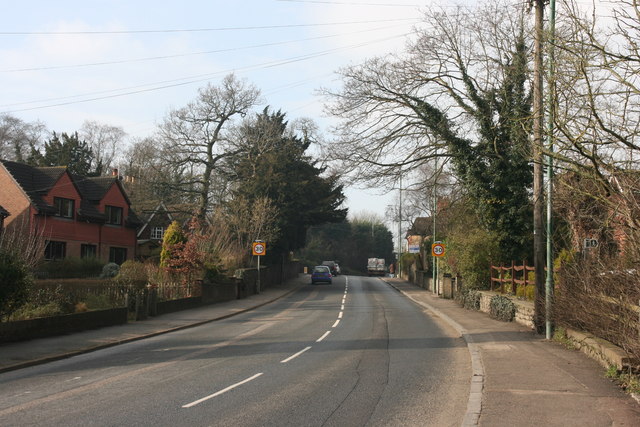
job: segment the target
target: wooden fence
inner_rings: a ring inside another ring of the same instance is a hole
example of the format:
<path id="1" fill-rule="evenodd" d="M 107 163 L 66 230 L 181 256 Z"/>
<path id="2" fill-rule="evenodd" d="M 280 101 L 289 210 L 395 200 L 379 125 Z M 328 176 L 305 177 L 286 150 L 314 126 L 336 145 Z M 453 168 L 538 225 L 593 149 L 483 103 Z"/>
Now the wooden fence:
<path id="1" fill-rule="evenodd" d="M 491 290 L 503 293 L 511 292 L 516 295 L 518 286 L 520 285 L 524 286 L 525 291 L 528 284 L 535 284 L 535 279 L 531 280 L 528 280 L 529 272 L 535 272 L 535 268 L 532 266 L 528 266 L 525 259 L 521 265 L 516 265 L 513 260 L 510 267 L 491 265 Z"/>

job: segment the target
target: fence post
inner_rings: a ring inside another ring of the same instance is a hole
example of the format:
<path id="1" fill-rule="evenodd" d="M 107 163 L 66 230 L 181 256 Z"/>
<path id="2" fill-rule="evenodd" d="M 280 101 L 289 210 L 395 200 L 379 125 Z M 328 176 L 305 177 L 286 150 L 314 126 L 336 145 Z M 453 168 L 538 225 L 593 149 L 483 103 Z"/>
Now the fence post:
<path id="1" fill-rule="evenodd" d="M 515 276 L 516 274 L 515 263 L 512 259 L 511 266 L 511 291 L 514 292 L 515 286 Z"/>

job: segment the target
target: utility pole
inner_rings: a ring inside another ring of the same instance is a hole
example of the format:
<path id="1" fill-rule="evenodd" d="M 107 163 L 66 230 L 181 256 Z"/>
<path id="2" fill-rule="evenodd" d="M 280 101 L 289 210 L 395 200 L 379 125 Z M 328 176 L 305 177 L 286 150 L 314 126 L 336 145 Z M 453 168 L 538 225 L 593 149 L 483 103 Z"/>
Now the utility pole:
<path id="1" fill-rule="evenodd" d="M 545 294 L 545 275 L 544 271 L 545 259 L 545 251 L 543 235 L 543 215 L 544 211 L 543 188 L 543 161 L 542 157 L 543 145 L 543 34 L 544 0 L 530 0 L 534 2 L 535 12 L 534 68 L 533 73 L 533 145 L 534 181 L 533 185 L 534 219 L 534 256 L 535 280 L 534 322 L 538 333 L 543 333 L 545 322 L 544 310 Z"/>

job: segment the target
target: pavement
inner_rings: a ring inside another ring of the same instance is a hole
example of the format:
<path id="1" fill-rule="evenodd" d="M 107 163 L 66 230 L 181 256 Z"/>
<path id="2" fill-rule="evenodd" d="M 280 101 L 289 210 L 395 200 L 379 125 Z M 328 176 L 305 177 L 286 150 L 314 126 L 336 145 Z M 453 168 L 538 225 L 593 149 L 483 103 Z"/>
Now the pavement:
<path id="1" fill-rule="evenodd" d="M 472 367 L 471 389 L 463 425 L 510 426 L 544 425 L 550 426 L 640 426 L 640 404 L 634 397 L 625 393 L 615 384 L 604 376 L 604 370 L 598 363 L 575 350 L 568 349 L 558 343 L 550 341 L 521 325 L 494 320 L 484 313 L 463 309 L 455 301 L 439 298 L 428 291 L 397 278 L 383 278 L 387 283 L 419 305 L 446 328 L 451 328 L 467 341 Z M 173 331 L 192 327 L 226 318 L 257 308 L 290 294 L 308 282 L 306 274 L 247 298 L 168 314 L 127 324 L 55 337 L 0 345 L 0 372 L 15 370 Z"/>

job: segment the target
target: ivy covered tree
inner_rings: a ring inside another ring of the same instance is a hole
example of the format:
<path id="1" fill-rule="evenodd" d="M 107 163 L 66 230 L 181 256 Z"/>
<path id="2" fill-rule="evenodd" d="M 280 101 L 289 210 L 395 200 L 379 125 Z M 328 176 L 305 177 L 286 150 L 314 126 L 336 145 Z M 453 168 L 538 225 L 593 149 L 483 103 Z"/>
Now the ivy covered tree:
<path id="1" fill-rule="evenodd" d="M 532 217 L 530 190 L 533 182 L 529 138 L 531 127 L 531 99 L 528 81 L 529 33 L 525 11 L 510 7 L 504 0 L 490 0 L 475 8 L 427 9 L 423 29 L 416 30 L 415 38 L 405 55 L 371 59 L 362 64 L 342 69 L 343 87 L 336 91 L 325 91 L 329 99 L 328 112 L 341 119 L 338 138 L 329 148 L 352 179 L 375 187 L 396 185 L 399 174 L 437 160 L 446 160 L 474 208 L 476 219 L 482 227 L 495 233 L 500 242 L 502 261 L 527 258 L 531 251 Z"/>

